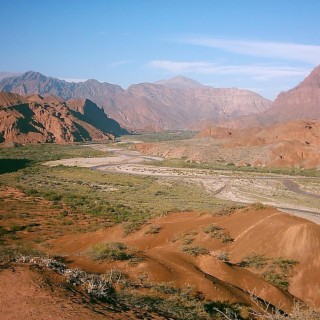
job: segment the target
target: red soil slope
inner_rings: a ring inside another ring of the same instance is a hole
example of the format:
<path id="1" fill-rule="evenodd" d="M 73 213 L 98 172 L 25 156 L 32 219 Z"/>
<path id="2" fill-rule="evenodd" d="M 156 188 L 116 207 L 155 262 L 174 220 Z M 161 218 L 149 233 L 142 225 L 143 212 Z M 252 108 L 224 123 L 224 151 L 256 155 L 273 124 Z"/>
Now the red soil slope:
<path id="1" fill-rule="evenodd" d="M 147 274 L 150 281 L 159 282 L 169 282 L 181 287 L 187 284 L 193 285 L 209 299 L 250 304 L 250 293 L 254 293 L 260 297 L 276 305 L 288 310 L 292 306 L 293 298 L 287 293 L 275 287 L 263 279 L 259 272 L 223 262 L 216 257 L 223 251 L 228 251 L 232 262 L 237 263 L 246 255 L 253 253 L 266 255 L 271 259 L 279 256 L 299 261 L 298 265 L 294 267 L 289 289 L 296 297 L 314 306 L 320 306 L 319 296 L 314 294 L 320 284 L 320 278 L 318 273 L 320 244 L 320 227 L 310 222 L 282 213 L 271 208 L 262 210 L 241 210 L 229 216 L 214 216 L 192 212 L 173 214 L 154 220 L 150 223 L 161 228 L 158 234 L 145 234 L 150 226 L 146 226 L 131 235 L 124 237 L 120 226 L 81 235 L 66 236 L 51 242 L 53 253 L 67 256 L 72 261 L 72 265 L 81 267 L 90 271 L 103 272 L 112 267 L 127 273 L 131 278 L 136 279 L 142 274 Z M 95 262 L 87 256 L 86 252 L 92 245 L 107 241 L 119 241 L 125 243 L 128 247 L 136 248 L 143 261 L 133 266 L 124 261 L 108 262 Z M 204 232 L 203 228 L 214 223 L 220 227 L 235 240 L 231 242 L 225 243 L 218 239 L 212 238 Z M 202 246 L 208 249 L 211 254 L 194 257 L 181 251 L 187 239 L 193 239 L 189 246 Z"/>

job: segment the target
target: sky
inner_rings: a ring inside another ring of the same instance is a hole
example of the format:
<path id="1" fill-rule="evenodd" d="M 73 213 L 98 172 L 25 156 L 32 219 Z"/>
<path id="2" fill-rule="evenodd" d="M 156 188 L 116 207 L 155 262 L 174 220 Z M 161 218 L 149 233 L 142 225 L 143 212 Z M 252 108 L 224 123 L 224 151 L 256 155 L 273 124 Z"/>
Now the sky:
<path id="1" fill-rule="evenodd" d="M 37 71 L 49 76 L 76 81 L 91 79 L 117 84 L 125 88 L 134 83 L 151 82 L 182 75 L 214 87 L 235 87 L 252 90 L 267 98 L 274 99 L 278 93 L 294 87 L 306 77 L 314 67 L 320 64 L 320 0 L 86 0 L 0 0 L 1 15 L 0 24 L 0 71 L 14 72 Z"/>

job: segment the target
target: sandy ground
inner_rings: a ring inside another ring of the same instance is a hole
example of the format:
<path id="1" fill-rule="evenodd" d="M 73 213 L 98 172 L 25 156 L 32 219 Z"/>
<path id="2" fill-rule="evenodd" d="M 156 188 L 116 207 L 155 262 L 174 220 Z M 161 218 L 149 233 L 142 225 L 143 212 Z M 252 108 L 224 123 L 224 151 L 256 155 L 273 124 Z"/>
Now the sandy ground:
<path id="1" fill-rule="evenodd" d="M 164 179 L 179 179 L 189 183 L 203 186 L 207 193 L 223 199 L 244 203 L 254 203 L 258 202 L 276 207 L 285 212 L 300 216 L 320 224 L 320 196 L 318 192 L 320 183 L 318 178 L 314 178 L 283 176 L 271 174 L 262 174 L 214 170 L 194 169 L 163 167 L 151 166 L 148 162 L 163 159 L 159 157 L 146 156 L 136 151 L 130 151 L 120 148 L 110 148 L 98 145 L 93 145 L 94 148 L 112 153 L 112 156 L 99 158 L 77 158 L 46 162 L 46 165 L 53 166 L 61 165 L 85 167 L 109 172 L 118 173 L 150 176 L 154 176 Z"/>

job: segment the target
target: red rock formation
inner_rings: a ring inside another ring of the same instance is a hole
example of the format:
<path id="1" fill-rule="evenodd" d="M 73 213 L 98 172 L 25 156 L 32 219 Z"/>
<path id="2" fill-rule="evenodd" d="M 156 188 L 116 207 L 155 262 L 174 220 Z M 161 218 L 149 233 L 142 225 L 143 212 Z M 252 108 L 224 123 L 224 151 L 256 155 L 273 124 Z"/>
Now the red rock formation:
<path id="1" fill-rule="evenodd" d="M 24 144 L 31 143 L 41 143 L 50 142 L 61 143 L 98 140 L 102 139 L 107 140 L 112 139 L 111 135 L 98 129 L 75 115 L 68 107 L 64 101 L 59 98 L 53 97 L 43 97 L 36 95 L 25 97 L 10 93 L 0 93 L 0 142 L 11 142 Z"/>

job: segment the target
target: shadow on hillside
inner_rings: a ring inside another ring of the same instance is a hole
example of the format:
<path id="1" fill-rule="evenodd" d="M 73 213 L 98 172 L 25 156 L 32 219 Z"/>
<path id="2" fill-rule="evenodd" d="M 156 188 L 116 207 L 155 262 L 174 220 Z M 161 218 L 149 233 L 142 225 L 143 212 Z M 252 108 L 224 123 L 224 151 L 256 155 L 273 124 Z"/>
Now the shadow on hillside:
<path id="1" fill-rule="evenodd" d="M 0 159 L 0 174 L 15 172 L 28 166 L 30 162 L 30 160 L 26 159 Z"/>

